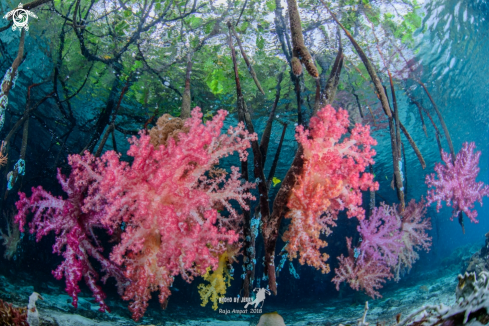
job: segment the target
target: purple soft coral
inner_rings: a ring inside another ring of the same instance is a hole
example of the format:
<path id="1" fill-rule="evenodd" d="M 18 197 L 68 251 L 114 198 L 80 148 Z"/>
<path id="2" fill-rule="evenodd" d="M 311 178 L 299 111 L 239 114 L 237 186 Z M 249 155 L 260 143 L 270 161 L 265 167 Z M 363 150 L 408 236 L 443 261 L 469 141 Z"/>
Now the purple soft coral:
<path id="1" fill-rule="evenodd" d="M 99 276 L 93 267 L 89 259 L 91 257 L 97 260 L 106 274 L 102 279 L 103 283 L 110 275 L 116 278 L 121 295 L 127 281 L 119 267 L 103 256 L 97 239 L 93 231 L 94 228 L 105 228 L 110 234 L 114 231 L 100 224 L 100 211 L 82 212 L 82 206 L 85 195 L 89 187 L 93 187 L 96 183 L 94 171 L 86 167 L 93 166 L 95 158 L 89 153 L 82 157 L 75 155 L 71 156 L 69 162 L 72 168 L 70 176 L 66 178 L 58 171 L 58 181 L 68 196 L 67 200 L 57 197 L 46 191 L 42 187 L 32 188 L 32 195 L 29 199 L 24 193 L 19 193 L 20 199 L 16 204 L 18 212 L 14 220 L 19 224 L 20 230 L 24 231 L 27 217 L 31 211 L 35 215 L 29 225 L 31 233 L 35 233 L 37 241 L 51 232 L 56 233 L 56 240 L 52 251 L 62 255 L 65 259 L 52 274 L 59 280 L 64 276 L 66 280 L 66 291 L 73 298 L 72 306 L 77 307 L 79 288 L 78 284 L 83 277 L 87 285 L 93 293 L 94 298 L 100 305 L 100 311 L 109 310 L 104 301 L 105 295 L 97 283 Z"/>
<path id="2" fill-rule="evenodd" d="M 489 196 L 489 187 L 482 182 L 476 182 L 475 180 L 480 170 L 478 166 L 481 153 L 480 151 L 474 154 L 475 143 L 464 143 L 462 149 L 457 155 L 453 164 L 449 154 L 442 150 L 442 158 L 446 165 L 437 163 L 435 167 L 438 179 L 435 180 L 435 174 L 428 175 L 425 182 L 429 187 L 433 187 L 436 189 L 429 189 L 427 196 L 427 205 L 437 201 L 437 212 L 442 206 L 442 201 L 446 201 L 448 206 L 453 206 L 451 220 L 461 212 L 464 212 L 472 222 L 476 223 L 480 222 L 476 219 L 478 212 L 473 210 L 475 201 L 478 201 L 482 206 L 482 196 Z"/>
<path id="3" fill-rule="evenodd" d="M 360 246 L 356 248 L 351 248 L 351 238 L 347 238 L 348 257 L 338 256 L 339 266 L 335 270 L 336 275 L 333 279 L 337 289 L 343 281 L 348 282 L 353 290 L 363 290 L 373 298 L 381 296 L 377 289 L 382 288 L 382 284 L 393 276 L 392 272 L 395 271 L 395 280 L 399 281 L 399 274 L 401 270 L 410 269 L 412 265 L 419 257 L 415 250 L 424 249 L 428 251 L 431 245 L 431 239 L 425 231 L 431 229 L 430 218 L 424 219 L 426 211 L 423 197 L 418 204 L 413 199 L 402 213 L 397 211 L 397 205 L 390 206 L 383 204 L 379 207 L 374 209 L 369 219 L 361 221 L 358 230 L 362 237 Z"/>
<path id="4" fill-rule="evenodd" d="M 360 224 L 357 229 L 361 233 L 362 241 L 359 249 L 360 251 L 359 260 L 363 265 L 368 256 L 375 260 L 382 261 L 388 266 L 396 266 L 399 255 L 403 248 L 401 241 L 402 235 L 400 231 L 401 225 L 401 221 L 393 208 L 383 203 L 382 206 L 374 208 L 373 212 L 369 219 L 360 221 Z"/>

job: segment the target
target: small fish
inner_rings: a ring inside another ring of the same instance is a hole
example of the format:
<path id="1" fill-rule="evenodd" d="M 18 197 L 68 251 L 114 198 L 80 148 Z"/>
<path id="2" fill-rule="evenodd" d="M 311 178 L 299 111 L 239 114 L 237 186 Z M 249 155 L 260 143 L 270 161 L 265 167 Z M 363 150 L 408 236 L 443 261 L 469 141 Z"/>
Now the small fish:
<path id="1" fill-rule="evenodd" d="M 178 288 L 174 287 L 170 287 L 171 290 L 178 292 L 180 290 Z"/>
<path id="2" fill-rule="evenodd" d="M 281 180 L 275 177 L 273 177 L 272 181 L 273 183 L 274 188 L 277 184 L 281 182 Z"/>

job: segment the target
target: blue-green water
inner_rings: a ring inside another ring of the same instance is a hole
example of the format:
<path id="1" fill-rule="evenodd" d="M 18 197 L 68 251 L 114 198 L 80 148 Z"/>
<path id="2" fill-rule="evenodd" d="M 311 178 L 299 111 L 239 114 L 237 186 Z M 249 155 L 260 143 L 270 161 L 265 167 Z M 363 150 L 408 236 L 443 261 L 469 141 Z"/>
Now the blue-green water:
<path id="1" fill-rule="evenodd" d="M 466 271 L 472 255 L 484 246 L 485 234 L 489 232 L 489 199 L 484 197 L 483 206 L 475 204 L 480 223 L 476 224 L 465 219 L 465 234 L 456 219 L 450 222 L 451 207 L 444 207 L 437 213 L 434 204 L 429 207 L 427 216 L 431 217 L 432 229 L 427 232 L 432 238 L 431 250 L 419 252 L 419 259 L 409 273 L 403 274 L 400 282 L 388 281 L 380 291 L 383 298 L 375 300 L 346 286 L 338 292 L 331 281 L 338 263 L 336 257 L 346 253 L 345 237 L 356 231 L 357 221 L 341 213 L 332 234 L 327 238 L 329 259 L 332 271 L 325 275 L 311 267 L 302 265 L 296 260 L 288 261 L 277 279 L 278 295 L 267 296 L 263 309 L 254 313 L 224 313 L 225 309 L 243 309 L 241 304 L 222 304 L 223 311 L 214 311 L 210 306 L 202 307 L 197 287 L 201 279 L 188 284 L 177 276 L 171 289 L 172 293 L 166 310 L 162 310 L 154 292 L 144 318 L 138 324 L 147 325 L 256 325 L 262 312 L 279 311 L 287 325 L 332 325 L 354 323 L 362 314 L 365 300 L 370 302 L 370 324 L 383 321 L 393 325 L 398 312 L 405 316 L 418 307 L 429 304 L 455 304 L 456 275 Z M 474 142 L 481 153 L 478 180 L 489 184 L 489 100 L 488 63 L 489 3 L 481 0 L 435 0 L 425 2 L 419 10 L 422 15 L 422 25 L 414 34 L 416 59 L 419 63 L 417 76 L 426 85 L 444 118 L 457 153 L 465 142 Z M 115 282 L 111 279 L 103 286 L 112 313 L 100 313 L 89 289 L 82 282 L 79 309 L 72 308 L 69 297 L 64 291 L 64 280 L 56 281 L 50 272 L 64 259 L 51 252 L 55 238 L 52 233 L 37 244 L 33 235 L 24 233 L 13 259 L 0 258 L 0 299 L 24 306 L 31 291 L 39 292 L 46 299 L 37 303 L 45 324 L 88 325 L 104 321 L 108 324 L 134 324 L 126 304 L 116 292 Z M 26 174 L 2 200 L 0 228 L 7 230 L 7 217 L 18 199 L 17 191 L 29 192 L 30 187 L 39 185 L 57 195 L 63 194 L 55 178 L 56 166 L 69 174 L 66 155 L 80 152 L 88 142 L 95 127 L 94 122 L 105 109 L 112 85 L 108 77 L 88 86 L 64 106 L 77 122 L 72 129 L 55 100 L 50 99 L 29 116 L 30 121 L 26 157 Z M 35 22 L 31 22 L 32 30 L 25 40 L 25 53 L 16 85 L 10 93 L 6 121 L 0 135 L 3 140 L 22 115 L 26 107 L 34 105 L 53 90 L 52 80 L 60 41 L 53 30 L 35 31 Z M 405 138 L 401 135 L 405 148 L 406 202 L 426 195 L 425 176 L 434 171 L 434 164 L 441 161 L 433 127 L 424 114 L 428 137 L 424 134 L 417 107 L 407 98 L 406 89 L 428 110 L 440 130 L 440 123 L 424 90 L 413 80 L 396 80 L 399 117 L 416 143 L 426 162 L 426 169 L 422 168 L 414 152 Z M 390 204 L 399 202 L 396 193 L 391 187 L 393 171 L 389 132 L 386 128 L 371 132 L 378 143 L 373 171 L 380 186 L 376 196 L 376 206 L 384 201 Z M 137 95 L 131 94 L 122 103 L 122 113 L 114 136 L 118 151 L 126 161 L 130 131 L 141 129 L 153 113 L 153 107 L 137 101 Z M 290 166 L 297 148 L 294 128 L 297 112 L 282 105 L 277 111 L 277 117 L 289 123 L 275 175 L 282 182 Z M 20 34 L 7 30 L 0 33 L 1 71 L 7 71 L 17 54 Z M 212 97 L 202 83 L 196 83 L 194 104 L 202 106 L 221 105 L 227 109 L 234 109 L 233 93 Z M 81 87 L 81 72 L 94 63 L 85 61 L 81 67 L 67 65 L 58 71 L 60 75 L 55 83 L 60 90 L 72 79 L 78 79 L 61 98 Z M 255 130 L 262 134 L 266 124 L 271 100 L 263 101 L 248 101 Z M 272 129 L 268 158 L 264 170 L 267 177 L 282 133 L 282 125 L 275 123 Z M 225 295 L 236 299 L 241 290 L 242 262 L 234 264 L 234 279 Z M 22 146 L 22 132 L 17 132 L 11 139 L 9 151 L 9 170 L 17 160 Z M 257 240 L 256 278 L 264 277 L 262 235 Z M 162 104 L 178 108 L 165 91 L 155 90 L 155 97 L 162 96 Z M 180 81 L 179 90 L 183 92 L 184 63 L 178 75 L 166 77 Z M 224 129 L 237 124 L 238 116 L 234 111 L 225 123 Z M 239 164 L 236 155 L 221 162 L 224 168 Z M 286 72 L 289 101 L 294 105 L 293 87 Z M 27 88 L 34 83 L 44 83 L 32 89 L 32 100 L 26 104 Z M 367 87 L 362 91 L 371 103 L 377 100 Z M 369 193 L 364 191 L 363 207 L 368 210 Z M 115 150 L 111 138 L 104 147 L 104 151 Z M 269 193 L 271 203 L 279 190 L 277 185 Z M 124 86 L 122 82 L 117 85 L 116 102 Z M 17 4 L 1 3 L 5 12 Z M 448 152 L 447 138 L 441 137 L 441 145 Z M 303 96 L 314 95 L 314 90 L 304 88 Z M 285 244 L 279 239 L 276 250 L 277 255 Z M 308 118 L 312 112 L 305 104 L 303 108 Z M 266 281 L 259 283 L 255 280 L 255 287 L 266 287 Z M 104 237 L 107 253 L 112 245 Z M 338 93 L 338 100 L 349 97 L 343 93 Z M 295 277 L 289 266 L 293 266 L 299 278 Z M 253 175 L 251 158 L 248 171 Z M 387 87 L 385 73 L 382 78 Z M 152 74 L 153 82 L 159 80 Z M 2 184 L 2 194 L 7 186 Z M 78 42 L 72 34 L 72 42 Z M 196 60 L 195 69 L 200 69 Z"/>

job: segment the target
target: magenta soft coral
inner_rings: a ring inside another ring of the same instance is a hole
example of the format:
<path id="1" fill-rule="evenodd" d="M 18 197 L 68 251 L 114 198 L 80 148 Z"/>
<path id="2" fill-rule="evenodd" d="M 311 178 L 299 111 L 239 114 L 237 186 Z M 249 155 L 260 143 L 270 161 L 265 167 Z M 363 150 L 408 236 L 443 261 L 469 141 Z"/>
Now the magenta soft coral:
<path id="1" fill-rule="evenodd" d="M 438 179 L 435 178 L 435 174 L 427 175 L 425 181 L 429 188 L 433 187 L 436 189 L 429 189 L 427 196 L 427 206 L 437 201 L 437 212 L 442 208 L 442 201 L 446 201 L 448 206 L 453 206 L 451 220 L 463 211 L 473 223 L 478 223 L 477 216 L 477 211 L 473 210 L 475 201 L 478 201 L 482 206 L 482 196 L 489 196 L 489 187 L 482 182 L 476 182 L 475 180 L 480 170 L 478 166 L 481 153 L 480 151 L 474 154 L 475 144 L 465 142 L 461 150 L 457 155 L 453 164 L 450 155 L 442 150 L 442 159 L 445 165 L 438 163 L 434 166 Z"/>
<path id="2" fill-rule="evenodd" d="M 62 255 L 65 259 L 52 274 L 59 280 L 65 277 L 66 290 L 73 300 L 72 304 L 77 307 L 79 288 L 78 284 L 83 277 L 85 282 L 93 293 L 94 298 L 100 305 L 100 311 L 109 310 L 104 301 L 105 295 L 97 283 L 99 276 L 90 262 L 89 257 L 96 259 L 100 264 L 105 274 L 102 280 L 105 281 L 109 277 L 115 277 L 118 284 L 120 293 L 127 282 L 119 267 L 102 255 L 102 250 L 94 233 L 94 229 L 101 228 L 111 233 L 113 231 L 100 223 L 101 211 L 82 211 L 84 196 L 89 187 L 96 187 L 97 172 L 92 170 L 95 158 L 88 154 L 83 157 L 76 155 L 71 156 L 69 160 L 72 170 L 68 178 L 64 177 L 58 168 L 58 180 L 68 198 L 55 197 L 41 187 L 32 188 L 32 195 L 29 199 L 24 193 L 19 193 L 20 197 L 16 204 L 18 211 L 15 220 L 23 232 L 29 212 L 34 214 L 33 220 L 29 223 L 30 233 L 35 233 L 37 241 L 51 232 L 56 233 L 56 240 L 53 246 L 53 252 Z"/>
<path id="3" fill-rule="evenodd" d="M 114 152 L 107 152 L 101 159 L 105 166 L 104 177 L 99 180 L 98 191 L 91 192 L 85 201 L 84 210 L 97 209 L 102 199 L 107 203 L 102 222 L 109 229 L 119 228 L 124 222 L 124 230 L 121 243 L 116 246 L 110 256 L 112 261 L 125 268 L 125 276 L 133 282 L 125 290 L 124 299 L 134 301 L 129 305 L 135 320 L 139 319 L 144 313 L 152 291 L 159 291 L 159 300 L 163 304 L 170 294 L 169 288 L 173 282 L 173 277 L 178 275 L 190 282 L 194 277 L 204 275 L 208 267 L 215 269 L 218 264 L 218 256 L 227 249 L 225 245 L 235 243 L 239 236 L 237 232 L 241 217 L 230 202 L 234 201 L 244 209 L 248 209 L 246 199 L 254 199 L 248 191 L 254 184 L 241 182 L 238 168 L 234 167 L 228 177 L 222 173 L 208 174 L 221 159 L 237 151 L 244 161 L 251 141 L 256 139 L 256 135 L 249 135 L 241 122 L 236 128 L 230 127 L 224 135 L 221 131 L 227 112 L 221 109 L 213 119 L 202 125 L 200 108 L 196 108 L 184 125 L 190 129 L 187 133 L 180 133 L 178 142 L 170 138 L 165 146 L 153 147 L 147 134 L 141 133 L 139 138 L 133 137 L 128 154 L 135 159 L 131 165 L 121 161 Z M 225 208 L 229 213 L 227 217 L 222 216 L 217 210 Z"/>
<path id="4" fill-rule="evenodd" d="M 303 172 L 292 191 L 288 204 L 289 211 L 286 217 L 292 219 L 289 229 L 284 235 L 284 240 L 289 242 L 287 247 L 291 258 L 295 258 L 300 252 L 300 260 L 302 264 L 306 263 L 319 269 L 324 273 L 329 272 L 329 267 L 325 262 L 328 256 L 320 254 L 319 250 L 326 246 L 326 242 L 319 239 L 321 233 L 330 233 L 329 227 L 333 225 L 339 211 L 348 209 L 348 217 L 364 218 L 364 211 L 361 207 L 362 201 L 362 195 L 361 190 L 378 190 L 378 183 L 373 181 L 373 176 L 369 173 L 364 173 L 366 166 L 374 163 L 372 158 L 376 152 L 370 147 L 377 142 L 370 136 L 369 127 L 358 124 L 351 131 L 350 137 L 343 137 L 349 125 L 348 111 L 340 109 L 337 111 L 329 105 L 319 111 L 317 115 L 311 119 L 308 131 L 301 126 L 297 127 L 296 139 L 304 148 L 304 165 Z"/>

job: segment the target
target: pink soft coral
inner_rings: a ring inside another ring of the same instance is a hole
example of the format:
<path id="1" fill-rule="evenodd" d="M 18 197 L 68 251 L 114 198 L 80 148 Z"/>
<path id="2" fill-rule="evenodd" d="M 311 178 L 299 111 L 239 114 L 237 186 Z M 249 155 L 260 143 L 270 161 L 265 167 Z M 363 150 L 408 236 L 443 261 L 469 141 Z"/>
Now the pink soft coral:
<path id="1" fill-rule="evenodd" d="M 56 240 L 53 246 L 53 252 L 62 255 L 65 259 L 52 274 L 59 280 L 65 277 L 66 281 L 66 291 L 73 298 L 72 305 L 77 307 L 79 288 L 78 283 L 83 277 L 86 283 L 93 293 L 94 298 L 100 305 L 100 311 L 109 310 L 104 301 L 105 295 L 97 284 L 98 276 L 89 259 L 91 257 L 97 260 L 106 274 L 102 280 L 104 281 L 111 276 L 115 277 L 121 294 L 127 282 L 120 268 L 102 255 L 102 249 L 94 233 L 94 229 L 100 228 L 112 233 L 112 228 L 100 222 L 101 210 L 82 211 L 83 202 L 86 192 L 90 186 L 95 187 L 97 183 L 98 171 L 92 167 L 95 158 L 91 155 L 87 154 L 83 157 L 76 155 L 71 156 L 69 160 L 72 170 L 68 178 L 64 177 L 58 168 L 57 178 L 68 198 L 55 197 L 41 187 L 32 188 L 32 195 L 29 199 L 24 193 L 19 193 L 20 197 L 16 204 L 18 212 L 14 219 L 19 224 L 20 230 L 24 231 L 27 216 L 31 213 L 35 214 L 29 225 L 31 233 L 35 233 L 37 241 L 51 232 L 56 233 Z"/>
<path id="2" fill-rule="evenodd" d="M 179 134 L 178 143 L 172 138 L 156 149 L 151 143 L 150 136 L 141 131 L 139 139 L 133 136 L 128 154 L 134 158 L 132 164 L 120 161 L 119 155 L 112 151 L 106 152 L 102 158 L 97 158 L 86 152 L 84 156 L 72 155 L 68 158 L 72 169 L 69 179 L 64 178 L 58 171 L 58 179 L 69 198 L 55 197 L 41 188 L 33 188 L 31 198 L 20 192 L 20 199 L 16 204 L 19 212 L 15 218 L 23 231 L 29 211 L 35 214 L 29 225 L 31 233 L 37 233 L 37 241 L 52 231 L 57 235 L 53 251 L 63 255 L 66 260 L 53 272 L 56 278 L 66 277 L 66 290 L 73 298 L 73 305 L 77 306 L 78 283 L 83 277 L 104 311 L 108 309 L 104 302 L 105 295 L 97 284 L 98 275 L 89 260 L 89 256 L 98 260 L 106 274 L 103 280 L 110 276 L 116 277 L 123 299 L 132 301 L 129 307 L 136 321 L 145 313 L 152 291 L 160 291 L 159 300 L 163 304 L 171 293 L 169 289 L 175 276 L 180 275 L 189 282 L 196 276 L 204 275 L 208 268 L 217 268 L 218 258 L 226 249 L 226 245 L 237 242 L 239 235 L 237 231 L 242 218 L 231 204 L 233 200 L 243 209 L 248 209 L 246 201 L 254 198 L 248 191 L 254 184 L 241 182 L 238 168 L 232 167 L 228 178 L 225 172 L 213 170 L 219 159 L 238 152 L 241 160 L 246 160 L 250 141 L 256 140 L 256 134 L 250 135 L 241 122 L 236 128 L 230 127 L 227 133 L 220 135 L 227 112 L 221 109 L 212 121 L 202 124 L 200 108 L 196 108 L 184 124 L 188 131 Z M 109 234 L 122 232 L 121 241 L 113 250 L 108 260 L 101 254 L 102 250 L 94 233 L 93 228 L 104 228 Z M 221 210 L 227 210 L 227 218 L 220 214 Z"/>
<path id="3" fill-rule="evenodd" d="M 136 321 L 145 313 L 152 291 L 160 290 L 159 299 L 162 305 L 171 293 L 169 289 L 173 282 L 173 276 L 180 275 L 189 282 L 196 276 L 204 275 L 208 267 L 215 269 L 218 264 L 218 256 L 226 250 L 226 245 L 238 241 L 237 229 L 242 218 L 231 204 L 233 200 L 247 210 L 246 199 L 254 199 L 248 191 L 252 186 L 251 182 L 241 183 L 238 168 L 233 167 L 228 179 L 224 173 L 208 174 L 221 159 L 237 151 L 242 161 L 247 158 L 247 149 L 256 136 L 248 134 L 241 122 L 236 128 L 230 127 L 226 134 L 220 134 L 227 111 L 220 110 L 213 120 L 202 125 L 200 108 L 195 108 L 192 113 L 192 117 L 185 122 L 185 127 L 190 130 L 186 133 L 180 133 L 177 142 L 171 137 L 166 144 L 154 149 L 149 135 L 141 133 L 139 139 L 133 136 L 128 155 L 134 157 L 132 165 L 120 161 L 118 155 L 111 151 L 104 154 L 100 161 L 104 171 L 103 177 L 98 178 L 97 188 L 89 189 L 83 211 L 99 210 L 102 204 L 105 208 L 102 223 L 110 229 L 124 227 L 121 243 L 116 246 L 110 256 L 111 260 L 125 268 L 125 274 L 132 282 L 125 290 L 123 299 L 133 301 L 129 307 Z M 229 216 L 223 217 L 218 210 L 228 209 Z"/>
<path id="4" fill-rule="evenodd" d="M 450 154 L 442 151 L 442 158 L 445 165 L 437 163 L 435 167 L 438 179 L 435 179 L 435 174 L 426 176 L 426 183 L 429 187 L 433 187 L 436 189 L 429 189 L 427 196 L 427 205 L 437 201 L 437 212 L 442 208 L 442 201 L 446 201 L 448 206 L 453 206 L 451 220 L 463 211 L 473 223 L 478 223 L 477 216 L 477 211 L 473 210 L 475 201 L 478 201 L 482 206 L 482 196 L 489 196 L 489 187 L 482 182 L 476 182 L 475 180 L 480 170 L 478 166 L 481 153 L 480 151 L 474 154 L 475 143 L 464 143 L 462 149 L 457 155 L 454 163 L 452 163 Z"/>
<path id="5" fill-rule="evenodd" d="M 308 131 L 301 126 L 297 127 L 296 139 L 304 147 L 304 165 L 303 172 L 292 191 L 288 204 L 289 211 L 285 217 L 292 219 L 289 229 L 284 235 L 284 240 L 289 242 L 287 247 L 291 258 L 296 258 L 300 252 L 300 262 L 308 264 L 322 270 L 323 274 L 329 272 L 329 267 L 325 262 L 328 256 L 319 252 L 327 243 L 319 238 L 321 233 L 330 234 L 329 226 L 335 225 L 334 221 L 341 210 L 348 209 L 348 217 L 364 218 L 364 211 L 361 207 L 362 201 L 362 191 L 378 189 L 378 183 L 373 181 L 373 176 L 369 173 L 364 173 L 366 166 L 374 163 L 372 158 L 376 152 L 370 146 L 376 144 L 375 140 L 370 136 L 369 127 L 358 124 L 352 129 L 350 137 L 343 137 L 349 125 L 348 112 L 341 109 L 337 111 L 329 105 L 319 111 L 317 115 L 311 119 Z"/>
<path id="6" fill-rule="evenodd" d="M 416 251 L 423 249 L 429 252 L 431 245 L 431 237 L 429 237 L 426 231 L 431 229 L 431 225 L 430 218 L 424 218 L 427 211 L 425 201 L 422 197 L 421 200 L 417 203 L 412 199 L 401 216 L 402 224 L 401 232 L 402 236 L 403 249 L 399 255 L 399 260 L 398 264 L 395 268 L 395 279 L 397 282 L 400 278 L 400 271 L 407 269 L 410 270 L 415 261 L 420 257 Z"/>
<path id="7" fill-rule="evenodd" d="M 345 281 L 349 284 L 351 288 L 357 291 L 363 290 L 374 299 L 381 296 L 377 289 L 382 288 L 382 283 L 386 283 L 386 279 L 391 279 L 393 275 L 392 274 L 389 267 L 381 261 L 370 257 L 363 259 L 363 263 L 355 259 L 355 253 L 351 246 L 351 238 L 346 238 L 349 255 L 345 258 L 342 254 L 338 259 L 340 263 L 339 267 L 335 269 L 335 276 L 332 281 L 336 284 L 336 289 L 338 290 L 341 283 Z"/>

